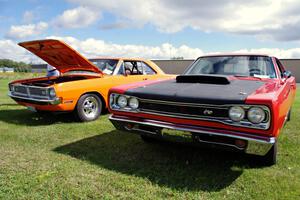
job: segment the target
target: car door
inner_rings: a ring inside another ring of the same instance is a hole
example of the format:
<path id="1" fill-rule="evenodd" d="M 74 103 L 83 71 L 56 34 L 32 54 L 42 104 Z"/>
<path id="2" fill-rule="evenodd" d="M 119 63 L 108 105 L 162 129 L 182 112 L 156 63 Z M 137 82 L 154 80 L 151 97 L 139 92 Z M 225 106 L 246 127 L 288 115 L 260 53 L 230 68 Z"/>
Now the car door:
<path id="1" fill-rule="evenodd" d="M 278 59 L 276 59 L 276 63 L 278 67 L 280 74 L 279 74 L 281 81 L 281 87 L 283 87 L 282 92 L 283 92 L 282 99 L 281 107 L 284 114 L 287 114 L 291 107 L 295 97 L 296 88 L 296 84 L 295 77 L 291 76 L 290 72 L 286 70 L 284 66 L 282 64 Z"/>

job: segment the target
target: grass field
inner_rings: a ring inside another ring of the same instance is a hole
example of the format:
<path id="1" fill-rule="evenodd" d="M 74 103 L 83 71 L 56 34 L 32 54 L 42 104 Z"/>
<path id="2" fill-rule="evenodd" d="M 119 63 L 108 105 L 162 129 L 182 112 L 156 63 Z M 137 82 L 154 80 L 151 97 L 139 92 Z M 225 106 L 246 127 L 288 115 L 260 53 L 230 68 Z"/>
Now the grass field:
<path id="1" fill-rule="evenodd" d="M 298 90 L 297 102 L 293 105 L 292 120 L 286 125 L 279 140 L 279 147 L 278 164 L 271 167 L 262 167 L 253 163 L 252 159 L 244 155 L 217 150 L 196 148 L 165 143 L 151 144 L 146 144 L 137 136 L 116 131 L 108 120 L 108 115 L 102 116 L 99 120 L 89 123 L 77 123 L 70 114 L 40 116 L 27 110 L 23 107 L 17 105 L 7 97 L 7 83 L 17 77 L 21 78 L 22 74 L 6 76 L 0 74 L 0 199 L 93 199 L 97 198 L 110 199 L 248 199 L 289 199 L 293 200 L 300 199 L 300 97 L 300 91 Z"/>

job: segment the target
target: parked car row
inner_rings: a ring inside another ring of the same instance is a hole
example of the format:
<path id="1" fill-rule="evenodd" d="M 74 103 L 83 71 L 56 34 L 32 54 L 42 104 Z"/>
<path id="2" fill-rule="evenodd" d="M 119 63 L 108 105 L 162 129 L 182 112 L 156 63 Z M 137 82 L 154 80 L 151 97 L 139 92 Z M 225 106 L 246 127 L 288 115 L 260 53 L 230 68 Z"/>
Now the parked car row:
<path id="1" fill-rule="evenodd" d="M 108 92 L 111 87 L 123 84 L 155 79 L 161 79 L 175 77 L 172 75 L 167 75 L 155 64 L 149 60 L 124 58 L 98 58 L 94 64 L 62 41 L 49 39 L 50 40 L 44 40 L 25 42 L 18 44 L 39 57 L 59 71 L 60 76 L 54 76 L 13 81 L 9 85 L 9 96 L 15 100 L 19 104 L 25 106 L 31 110 L 37 111 L 68 112 L 74 112 L 81 121 L 91 121 L 97 119 L 108 104 Z"/>
<path id="2" fill-rule="evenodd" d="M 275 164 L 277 157 L 277 143 L 279 135 L 286 121 L 290 120 L 292 104 L 295 98 L 296 88 L 295 78 L 287 71 L 277 58 L 261 54 L 231 54 L 200 56 L 183 74 L 178 76 L 165 74 L 160 68 L 150 61 L 142 59 L 112 58 L 102 58 L 93 63 L 85 58 L 65 43 L 57 40 L 42 40 L 20 43 L 20 45 L 35 54 L 54 67 L 60 72 L 60 76 L 39 78 L 14 81 L 9 84 L 9 95 L 18 103 L 36 111 L 74 111 L 82 121 L 89 121 L 97 119 L 103 110 L 108 107 L 111 113 L 110 120 L 117 129 L 128 132 L 137 133 L 146 142 L 164 139 L 195 144 L 211 145 L 240 152 L 261 156 L 267 165 Z"/>

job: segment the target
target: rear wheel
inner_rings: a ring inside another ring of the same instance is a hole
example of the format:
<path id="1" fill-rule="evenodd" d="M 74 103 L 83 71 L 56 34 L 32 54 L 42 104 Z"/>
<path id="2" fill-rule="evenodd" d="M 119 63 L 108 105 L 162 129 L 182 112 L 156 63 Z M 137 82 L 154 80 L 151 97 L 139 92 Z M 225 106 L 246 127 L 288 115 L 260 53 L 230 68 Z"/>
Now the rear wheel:
<path id="1" fill-rule="evenodd" d="M 84 122 L 96 120 L 100 115 L 102 110 L 102 102 L 100 98 L 95 94 L 86 94 L 81 96 L 77 103 L 75 112 L 80 121 L 82 121 Z"/>
<path id="2" fill-rule="evenodd" d="M 275 164 L 276 164 L 277 160 L 277 142 L 276 142 L 269 151 L 263 158 L 263 163 L 267 166 L 271 166 Z"/>

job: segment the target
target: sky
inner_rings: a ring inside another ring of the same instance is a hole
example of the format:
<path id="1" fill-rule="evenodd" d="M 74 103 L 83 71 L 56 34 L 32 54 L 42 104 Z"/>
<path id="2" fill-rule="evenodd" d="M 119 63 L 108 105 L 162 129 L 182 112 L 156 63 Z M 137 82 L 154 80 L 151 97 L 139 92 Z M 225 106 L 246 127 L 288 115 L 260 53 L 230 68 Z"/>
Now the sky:
<path id="1" fill-rule="evenodd" d="M 300 0 L 254 0 L 250 1 L 240 0 L 146 0 L 30 0 L 0 0 L 0 59 L 6 58 L 29 63 L 37 63 L 42 61 L 17 45 L 17 42 L 49 38 L 53 38 L 63 40 L 88 58 L 105 56 L 114 57 L 140 57 L 150 59 L 169 59 L 173 57 L 182 57 L 186 59 L 194 59 L 205 54 L 224 52 L 251 52 L 264 53 L 281 58 L 300 58 Z"/>

